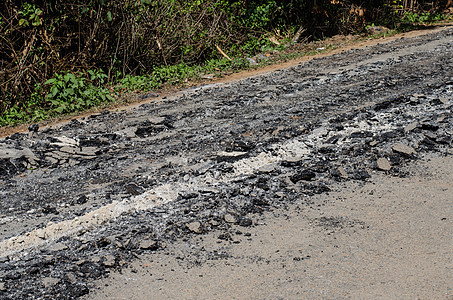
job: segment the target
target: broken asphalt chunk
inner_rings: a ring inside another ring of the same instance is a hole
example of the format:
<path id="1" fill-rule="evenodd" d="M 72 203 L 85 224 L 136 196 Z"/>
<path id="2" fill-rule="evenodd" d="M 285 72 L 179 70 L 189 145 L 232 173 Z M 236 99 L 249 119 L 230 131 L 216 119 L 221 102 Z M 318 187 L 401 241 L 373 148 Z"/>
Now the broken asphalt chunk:
<path id="1" fill-rule="evenodd" d="M 33 124 L 28 127 L 29 132 L 38 132 L 39 128 L 39 125 L 37 124 Z"/>
<path id="2" fill-rule="evenodd" d="M 409 124 L 404 128 L 404 132 L 407 133 L 415 129 L 416 127 L 417 129 L 418 123 L 419 122 L 415 121 Z"/>
<path id="3" fill-rule="evenodd" d="M 309 181 L 316 177 L 316 175 L 313 171 L 306 169 L 299 171 L 298 173 L 290 177 L 290 180 L 294 183 L 296 183 L 302 180 L 307 181 Z"/>
<path id="4" fill-rule="evenodd" d="M 139 243 L 139 247 L 142 249 L 147 250 L 157 250 L 159 247 L 158 242 L 154 240 L 146 239 L 144 240 L 143 240 Z"/>
<path id="5" fill-rule="evenodd" d="M 244 227 L 248 227 L 252 225 L 253 223 L 251 219 L 247 217 L 243 216 L 238 219 L 238 225 Z"/>
<path id="6" fill-rule="evenodd" d="M 385 158 L 379 158 L 377 161 L 377 167 L 379 170 L 388 171 L 390 170 L 392 166 L 391 165 L 389 161 Z"/>
<path id="7" fill-rule="evenodd" d="M 190 231 L 198 234 L 202 233 L 202 226 L 200 222 L 196 221 L 194 222 L 188 223 L 186 226 Z"/>
<path id="8" fill-rule="evenodd" d="M 136 196 L 141 194 L 145 192 L 142 188 L 133 183 L 132 183 L 125 186 L 127 192 L 132 195 Z"/>
<path id="9" fill-rule="evenodd" d="M 402 143 L 397 143 L 392 146 L 392 150 L 397 153 L 409 156 L 416 154 L 416 150 L 410 146 L 407 145 Z"/>
<path id="10" fill-rule="evenodd" d="M 246 152 L 242 152 L 236 151 L 230 152 L 222 151 L 217 154 L 217 160 L 218 162 L 225 161 L 229 161 L 229 162 L 238 160 L 243 158 L 247 156 L 248 153 Z"/>

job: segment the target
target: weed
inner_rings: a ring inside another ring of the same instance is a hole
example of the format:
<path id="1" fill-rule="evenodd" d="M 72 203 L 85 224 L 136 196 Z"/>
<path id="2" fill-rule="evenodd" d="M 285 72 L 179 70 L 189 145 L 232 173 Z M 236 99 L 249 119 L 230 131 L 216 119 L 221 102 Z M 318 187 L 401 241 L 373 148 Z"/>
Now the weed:
<path id="1" fill-rule="evenodd" d="M 30 4 L 27 2 L 25 2 L 22 7 L 22 9 L 17 13 L 23 17 L 19 20 L 19 25 L 22 26 L 26 27 L 30 25 L 30 21 L 32 26 L 40 26 L 42 23 L 42 19 L 41 17 L 43 13 L 42 9 L 36 7 L 35 4 Z"/>
<path id="2" fill-rule="evenodd" d="M 6 110 L 0 117 L 0 126 L 13 125 L 28 122 L 37 122 L 45 119 L 49 117 L 49 114 L 42 108 L 43 106 L 44 100 L 42 96 L 42 86 L 38 84 L 34 86 L 34 90 L 27 102 L 22 103 L 18 103 Z"/>
<path id="3" fill-rule="evenodd" d="M 413 25 L 414 24 L 422 24 L 431 23 L 435 22 L 440 21 L 446 18 L 446 16 L 442 14 L 438 13 L 436 13 L 424 12 L 420 14 L 413 12 L 405 12 L 403 16 L 401 17 L 401 21 L 405 24 Z"/>
<path id="4" fill-rule="evenodd" d="M 51 103 L 51 111 L 59 113 L 69 113 L 89 108 L 97 105 L 102 102 L 106 102 L 114 100 L 109 89 L 103 86 L 104 80 L 107 76 L 101 70 L 89 71 L 90 78 L 89 82 L 82 73 L 78 72 L 74 74 L 68 72 L 54 75 L 54 77 L 46 81 L 44 85 L 50 85 L 50 91 L 45 98 L 45 99 Z"/>

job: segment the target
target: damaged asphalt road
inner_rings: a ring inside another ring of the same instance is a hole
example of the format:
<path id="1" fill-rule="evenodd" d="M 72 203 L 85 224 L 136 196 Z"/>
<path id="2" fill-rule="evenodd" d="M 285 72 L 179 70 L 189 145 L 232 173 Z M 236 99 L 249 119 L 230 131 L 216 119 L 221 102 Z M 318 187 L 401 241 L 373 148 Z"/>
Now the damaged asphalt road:
<path id="1" fill-rule="evenodd" d="M 268 210 L 284 208 L 293 203 L 311 204 L 311 196 L 329 192 L 347 181 L 364 181 L 377 172 L 403 177 L 409 175 L 402 166 L 428 152 L 452 156 L 453 115 L 453 28 L 324 57 L 286 69 L 233 82 L 187 90 L 167 99 L 162 99 L 120 112 L 105 112 L 44 129 L 31 128 L 29 133 L 14 134 L 0 141 L 0 299 L 69 299 L 89 293 L 94 280 L 124 267 L 137 256 L 159 250 L 189 234 L 201 234 L 216 230 L 222 231 L 225 240 L 230 239 L 229 229 L 234 224 L 245 227 L 254 226 L 254 216 Z"/>

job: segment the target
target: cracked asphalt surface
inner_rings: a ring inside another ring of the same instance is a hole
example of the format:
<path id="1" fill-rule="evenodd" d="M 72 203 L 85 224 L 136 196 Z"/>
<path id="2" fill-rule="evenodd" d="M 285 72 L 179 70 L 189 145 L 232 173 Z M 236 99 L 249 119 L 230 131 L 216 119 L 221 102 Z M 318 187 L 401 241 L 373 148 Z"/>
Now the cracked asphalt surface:
<path id="1" fill-rule="evenodd" d="M 195 88 L 124 111 L 101 113 L 56 126 L 15 134 L 0 140 L 0 297 L 4 299 L 71 299 L 92 293 L 96 280 L 127 267 L 139 257 L 151 254 L 157 255 L 175 243 L 189 242 L 193 236 L 207 236 L 214 231 L 221 241 L 234 243 L 237 227 L 254 229 L 265 214 L 287 210 L 292 206 L 313 207 L 316 198 L 356 183 L 367 183 L 377 173 L 400 178 L 411 176 L 411 169 L 406 167 L 409 162 L 430 155 L 449 158 L 452 154 L 453 116 L 453 29 L 449 26 L 443 30 L 323 57 L 288 68 L 232 82 Z M 321 222 L 338 222 L 334 218 Z"/>

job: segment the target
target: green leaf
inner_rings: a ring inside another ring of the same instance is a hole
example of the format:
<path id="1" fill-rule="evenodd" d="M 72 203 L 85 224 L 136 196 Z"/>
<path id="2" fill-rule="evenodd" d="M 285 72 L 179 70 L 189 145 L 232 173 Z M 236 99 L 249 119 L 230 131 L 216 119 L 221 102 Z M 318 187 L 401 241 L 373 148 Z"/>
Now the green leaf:
<path id="1" fill-rule="evenodd" d="M 19 25 L 22 26 L 28 26 L 29 24 L 29 22 L 25 19 L 20 19 L 19 21 Z"/>
<path id="2" fill-rule="evenodd" d="M 95 76 L 95 72 L 92 70 L 88 70 L 88 72 L 90 76 L 90 80 L 94 80 Z"/>
<path id="3" fill-rule="evenodd" d="M 58 92 L 58 88 L 54 86 L 53 86 L 50 91 L 52 96 L 53 97 L 55 97 L 56 96 Z"/>
<path id="4" fill-rule="evenodd" d="M 73 81 L 73 83 L 76 79 L 77 78 L 73 75 L 75 74 L 70 73 L 68 73 L 64 75 L 64 79 L 66 82 Z"/>
<path id="5" fill-rule="evenodd" d="M 32 21 L 32 25 L 35 26 L 40 26 L 41 24 L 41 18 L 40 20 L 37 16 L 37 19 L 36 17 L 33 23 Z"/>
<path id="6" fill-rule="evenodd" d="M 107 20 L 110 22 L 113 20 L 112 15 L 110 11 L 108 11 L 107 14 Z"/>
<path id="7" fill-rule="evenodd" d="M 44 83 L 44 85 L 51 84 L 56 82 L 56 79 L 54 78 L 52 78 L 48 80 Z"/>

